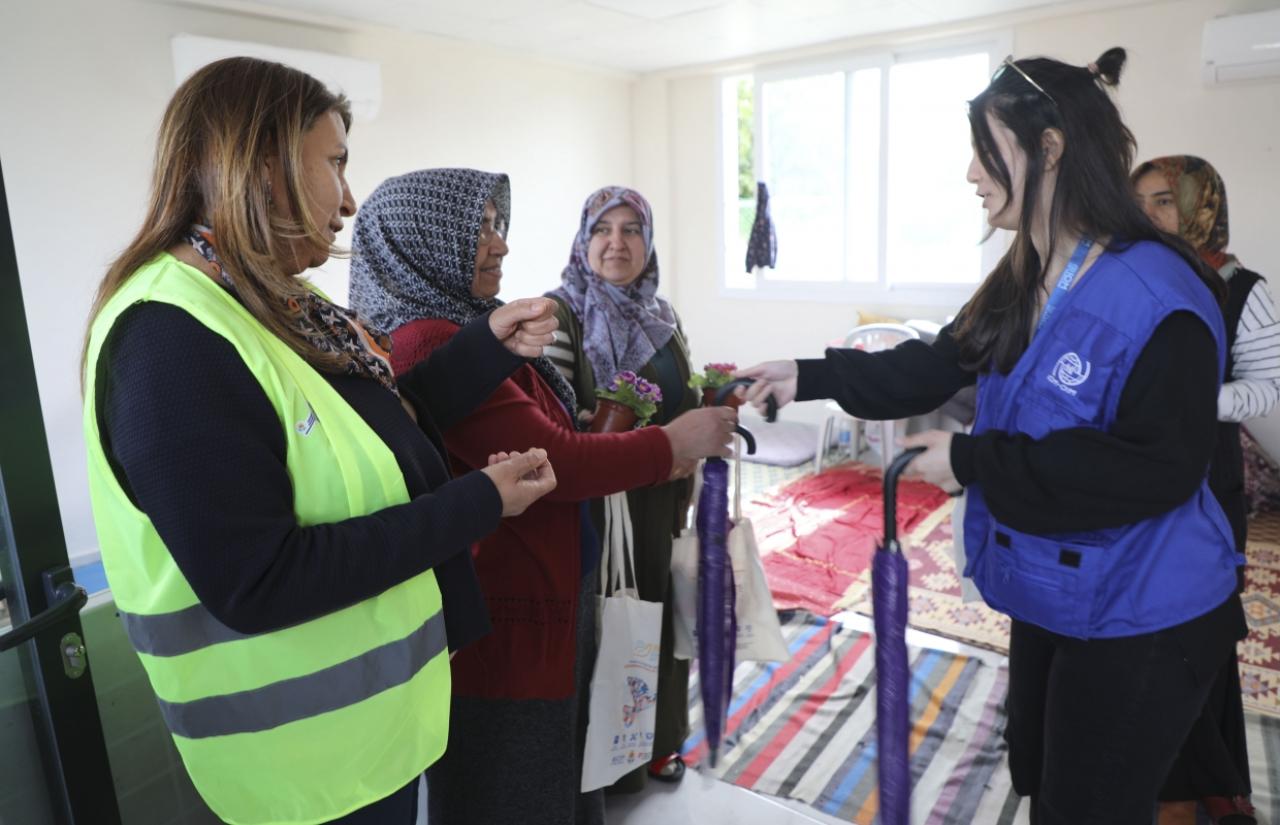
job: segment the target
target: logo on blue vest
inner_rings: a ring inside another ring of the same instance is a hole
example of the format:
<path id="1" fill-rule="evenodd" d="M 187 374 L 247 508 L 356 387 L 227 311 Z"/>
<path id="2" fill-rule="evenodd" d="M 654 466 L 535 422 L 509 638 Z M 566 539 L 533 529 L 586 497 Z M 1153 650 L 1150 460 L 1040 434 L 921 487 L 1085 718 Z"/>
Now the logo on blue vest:
<path id="1" fill-rule="evenodd" d="M 1076 352 L 1067 352 L 1058 359 L 1052 371 L 1048 377 L 1049 382 L 1063 391 L 1073 396 L 1077 395 L 1076 387 L 1084 383 L 1089 377 L 1091 370 L 1091 362 L 1083 361 Z"/>

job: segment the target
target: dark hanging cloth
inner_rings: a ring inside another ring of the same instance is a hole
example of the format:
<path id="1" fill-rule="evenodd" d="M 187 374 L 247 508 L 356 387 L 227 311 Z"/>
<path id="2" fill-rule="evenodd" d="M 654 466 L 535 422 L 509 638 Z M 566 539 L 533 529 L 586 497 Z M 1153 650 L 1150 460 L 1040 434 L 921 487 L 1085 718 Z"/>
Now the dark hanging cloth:
<path id="1" fill-rule="evenodd" d="M 777 252 L 777 241 L 775 228 L 769 212 L 769 194 L 765 182 L 758 182 L 757 204 L 756 213 L 747 249 L 746 260 L 746 271 L 751 272 L 757 268 L 767 267 L 776 268 Z"/>

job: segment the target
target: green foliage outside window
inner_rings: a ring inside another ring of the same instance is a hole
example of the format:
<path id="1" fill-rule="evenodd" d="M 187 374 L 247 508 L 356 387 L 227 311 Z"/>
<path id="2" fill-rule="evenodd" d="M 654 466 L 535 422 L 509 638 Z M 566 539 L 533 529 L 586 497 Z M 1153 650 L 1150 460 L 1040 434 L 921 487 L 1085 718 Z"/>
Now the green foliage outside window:
<path id="1" fill-rule="evenodd" d="M 739 199 L 755 198 L 756 191 L 753 150 L 754 116 L 754 81 L 750 78 L 744 78 L 738 82 L 738 163 Z"/>

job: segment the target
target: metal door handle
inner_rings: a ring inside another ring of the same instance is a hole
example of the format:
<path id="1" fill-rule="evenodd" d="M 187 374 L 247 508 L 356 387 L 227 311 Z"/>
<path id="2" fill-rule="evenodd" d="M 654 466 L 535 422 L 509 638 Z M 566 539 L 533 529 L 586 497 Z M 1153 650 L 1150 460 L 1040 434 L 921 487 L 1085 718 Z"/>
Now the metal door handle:
<path id="1" fill-rule="evenodd" d="M 78 612 L 87 603 L 88 597 L 87 592 L 81 587 L 70 581 L 64 581 L 53 590 L 55 599 L 48 608 L 0 636 L 0 653 L 23 643 Z"/>

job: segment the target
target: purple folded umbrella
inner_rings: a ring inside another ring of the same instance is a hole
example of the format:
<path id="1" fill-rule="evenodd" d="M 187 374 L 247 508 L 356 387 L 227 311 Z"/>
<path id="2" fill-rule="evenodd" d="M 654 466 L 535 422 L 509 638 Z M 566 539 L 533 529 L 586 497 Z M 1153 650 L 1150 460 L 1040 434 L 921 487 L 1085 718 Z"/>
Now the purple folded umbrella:
<path id="1" fill-rule="evenodd" d="M 908 565 L 896 537 L 896 493 L 898 476 L 923 449 L 915 448 L 898 455 L 884 476 L 884 542 L 877 547 L 872 566 L 872 591 L 875 643 L 877 706 L 876 730 L 878 755 L 879 819 L 881 825 L 908 825 L 911 793 L 910 757 L 908 749 L 910 676 L 905 639 L 908 610 L 907 597 Z"/>
<path id="2" fill-rule="evenodd" d="M 732 567 L 726 546 L 729 528 L 728 507 L 728 464 L 721 459 L 708 458 L 703 469 L 703 486 L 698 504 L 697 531 L 699 542 L 697 639 L 699 676 L 704 712 L 704 723 L 711 767 L 715 768 L 731 697 L 736 645 L 735 591 Z"/>

